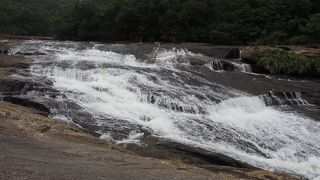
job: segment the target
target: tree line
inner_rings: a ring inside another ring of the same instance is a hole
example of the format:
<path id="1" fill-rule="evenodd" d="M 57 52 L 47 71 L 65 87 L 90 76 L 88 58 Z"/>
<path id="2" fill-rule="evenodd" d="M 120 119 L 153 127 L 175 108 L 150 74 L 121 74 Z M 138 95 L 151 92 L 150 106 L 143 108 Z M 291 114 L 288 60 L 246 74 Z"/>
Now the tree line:
<path id="1" fill-rule="evenodd" d="M 151 42 L 155 41 L 168 42 L 203 42 L 217 44 L 250 44 L 254 45 L 275 44 L 313 44 L 320 43 L 320 0 L 314 0 L 53 0 L 0 0 L 0 34 L 52 36 L 62 39 L 93 41 L 110 41 Z"/>

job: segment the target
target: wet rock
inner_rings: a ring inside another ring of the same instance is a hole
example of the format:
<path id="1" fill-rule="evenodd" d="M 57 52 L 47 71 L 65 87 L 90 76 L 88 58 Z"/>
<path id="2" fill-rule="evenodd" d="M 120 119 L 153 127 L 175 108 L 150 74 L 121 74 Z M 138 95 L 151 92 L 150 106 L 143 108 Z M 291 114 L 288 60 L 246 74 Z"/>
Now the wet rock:
<path id="1" fill-rule="evenodd" d="M 28 90 L 28 87 L 30 87 L 28 83 L 28 82 L 18 80 L 14 80 L 9 83 L 5 84 L 4 88 L 3 86 L 3 91 L 8 93 L 13 94 L 22 93 L 22 90 Z"/>
<path id="2" fill-rule="evenodd" d="M 97 125 L 91 124 L 87 122 L 77 121 L 79 120 L 73 120 L 73 122 L 80 126 L 82 131 L 84 131 L 84 132 L 96 137 L 98 137 L 101 135 L 98 133 L 95 132 L 99 129 L 99 126 Z"/>
<path id="3" fill-rule="evenodd" d="M 265 101 L 266 105 L 270 106 L 289 105 L 307 106 L 311 104 L 310 103 L 302 97 L 302 93 L 300 92 L 276 92 L 270 91 L 270 92 L 266 94 L 261 96 L 264 101 Z"/>
<path id="4" fill-rule="evenodd" d="M 227 55 L 224 57 L 227 59 L 240 59 L 241 57 L 241 50 L 238 48 L 233 48 L 235 49 L 231 49 Z"/>
<path id="5" fill-rule="evenodd" d="M 39 82 L 32 81 L 22 80 L 18 79 L 20 80 L 7 80 L 7 83 L 4 83 L 3 87 L 0 88 L 0 90 L 4 92 L 7 95 L 22 95 L 26 94 L 31 91 L 35 91 L 40 92 L 47 95 L 53 96 L 57 96 L 59 93 L 59 91 L 54 89 L 50 87 L 52 84 L 52 82 L 48 80 L 43 80 L 41 83 L 39 79 Z"/>
<path id="6" fill-rule="evenodd" d="M 189 57 L 188 60 L 191 65 L 203 65 L 209 62 L 209 60 L 204 58 L 197 58 Z"/>
<path id="7" fill-rule="evenodd" d="M 10 42 L 6 40 L 0 40 L 0 55 L 4 55 L 8 54 L 8 48 L 7 44 Z"/>
<path id="8" fill-rule="evenodd" d="M 213 46 L 204 44 L 202 45 L 196 44 L 198 45 L 192 44 L 181 44 L 185 47 L 192 52 L 197 53 L 205 54 L 206 56 L 219 58 L 234 59 L 239 59 L 240 57 L 240 49 L 242 49 L 238 47 L 218 46 Z"/>
<path id="9" fill-rule="evenodd" d="M 147 136 L 142 138 L 142 142 L 146 147 L 136 145 L 132 144 L 127 145 L 127 148 L 137 153 L 142 156 L 159 158 L 162 159 L 166 159 L 171 160 L 169 159 L 176 158 L 183 159 L 185 163 L 190 164 L 197 166 L 201 166 L 203 165 L 210 164 L 226 166 L 232 167 L 254 169 L 258 169 L 248 164 L 234 159 L 223 154 L 210 152 L 199 148 L 189 146 L 175 142 L 171 142 L 171 141 L 151 136 Z"/>
<path id="10" fill-rule="evenodd" d="M 303 97 L 307 100 L 312 104 L 317 106 L 320 107 L 320 90 L 314 90 L 312 91 L 306 91 L 302 92 Z"/>
<path id="11" fill-rule="evenodd" d="M 232 71 L 236 70 L 234 66 L 231 62 L 225 61 L 221 61 L 221 62 L 223 66 L 222 65 L 223 69 L 224 70 L 228 71 Z"/>
<path id="12" fill-rule="evenodd" d="M 19 105 L 31 108 L 35 110 L 40 114 L 47 116 L 49 116 L 50 112 L 50 108 L 49 108 L 42 104 L 37 102 L 35 102 L 29 99 L 25 99 L 17 97 L 11 96 L 7 96 L 3 97 L 3 99 L 4 101 Z"/>
<path id="13" fill-rule="evenodd" d="M 1 54 L 5 55 L 8 54 L 8 49 L 1 49 L 0 51 L 0 55 Z"/>
<path id="14" fill-rule="evenodd" d="M 48 55 L 45 53 L 41 52 L 37 50 L 33 51 L 21 52 L 17 52 L 16 54 L 19 55 L 29 56 L 38 55 Z"/>

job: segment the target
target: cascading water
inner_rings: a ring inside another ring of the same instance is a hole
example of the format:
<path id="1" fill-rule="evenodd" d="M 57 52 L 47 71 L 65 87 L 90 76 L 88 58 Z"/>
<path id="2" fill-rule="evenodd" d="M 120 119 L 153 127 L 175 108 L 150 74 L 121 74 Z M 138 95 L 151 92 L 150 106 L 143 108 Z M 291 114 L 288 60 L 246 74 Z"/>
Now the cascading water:
<path id="1" fill-rule="evenodd" d="M 251 73 L 252 72 L 252 68 L 251 65 L 243 63 L 242 64 L 238 63 L 233 63 L 235 62 L 232 63 L 235 69 L 242 72 L 246 72 Z"/>
<path id="2" fill-rule="evenodd" d="M 223 69 L 223 65 L 220 60 L 216 59 L 217 60 L 214 60 L 204 65 L 207 67 L 212 70 L 217 71 L 222 71 Z"/>
<path id="3" fill-rule="evenodd" d="M 32 57 L 36 60 L 30 71 L 35 78 L 45 78 L 51 80 L 54 88 L 62 93 L 65 98 L 52 97 L 57 101 L 61 102 L 65 100 L 74 102 L 95 118 L 95 125 L 100 128 L 95 131 L 104 139 L 112 140 L 119 143 L 130 143 L 139 142 L 139 138 L 143 137 L 146 131 L 153 135 L 215 152 L 219 152 L 239 160 L 264 169 L 300 175 L 307 178 L 315 178 L 320 176 L 320 124 L 314 120 L 292 112 L 283 111 L 280 107 L 273 107 L 266 103 L 263 97 L 253 96 L 242 92 L 210 81 L 197 75 L 188 61 L 189 58 L 200 57 L 187 51 L 155 51 L 150 54 L 150 61 L 137 59 L 133 54 L 121 54 L 99 48 L 89 47 L 80 47 L 80 43 L 36 42 L 31 41 L 17 46 L 11 50 L 11 53 L 23 52 L 24 50 L 39 49 L 48 55 Z M 77 122 L 60 111 L 56 110 L 52 112 L 52 116 L 65 120 Z M 302 97 L 298 94 L 287 97 L 288 101 L 298 100 Z M 188 69 L 193 71 L 184 71 Z"/>
<path id="4" fill-rule="evenodd" d="M 261 96 L 261 98 L 265 101 L 266 105 L 270 106 L 277 105 L 285 105 L 283 104 L 293 105 L 312 106 L 310 103 L 302 98 L 301 92 L 287 92 L 277 93 L 277 95 L 272 91 L 268 92 L 270 93 Z"/>

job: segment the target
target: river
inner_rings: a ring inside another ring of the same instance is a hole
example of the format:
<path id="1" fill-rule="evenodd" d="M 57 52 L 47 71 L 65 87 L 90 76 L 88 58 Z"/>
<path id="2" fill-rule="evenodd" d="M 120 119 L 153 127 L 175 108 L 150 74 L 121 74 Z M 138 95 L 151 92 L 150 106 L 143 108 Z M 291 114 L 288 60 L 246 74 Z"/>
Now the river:
<path id="1" fill-rule="evenodd" d="M 228 60 L 210 53 L 201 53 L 201 51 L 179 45 L 141 44 L 110 44 L 49 41 L 27 41 L 22 43 L 12 44 L 9 54 L 27 54 L 31 52 L 34 62 L 26 72 L 16 72 L 15 77 L 27 82 L 33 82 L 24 87 L 23 93 L 9 95 L 12 97 L 25 99 L 42 104 L 49 109 L 48 117 L 74 124 L 101 138 L 118 144 L 144 146 L 143 139 L 149 137 L 155 137 L 211 152 L 219 153 L 258 168 L 297 175 L 309 179 L 320 177 L 320 127 L 319 108 L 307 94 L 311 92 L 318 94 L 320 87 L 320 82 L 316 80 L 278 77 L 251 72 L 251 67 L 237 59 Z M 234 68 L 230 71 L 223 68 L 224 62 L 230 62 Z"/>

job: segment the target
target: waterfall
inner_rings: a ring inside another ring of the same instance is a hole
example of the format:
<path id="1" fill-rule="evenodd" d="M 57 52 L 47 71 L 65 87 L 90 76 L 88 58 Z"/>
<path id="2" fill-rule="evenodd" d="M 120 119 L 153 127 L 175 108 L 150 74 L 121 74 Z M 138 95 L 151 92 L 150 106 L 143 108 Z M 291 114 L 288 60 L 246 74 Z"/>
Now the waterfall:
<path id="1" fill-rule="evenodd" d="M 53 88 L 63 94 L 63 98 L 52 97 L 52 101 L 66 104 L 71 102 L 77 105 L 73 111 L 85 112 L 92 115 L 91 119 L 85 118 L 81 119 L 71 118 L 74 123 L 86 123 L 93 127 L 97 128 L 95 132 L 101 135 L 102 139 L 112 140 L 118 143 L 138 143 L 147 131 L 154 136 L 170 140 L 214 152 L 218 152 L 263 169 L 289 173 L 308 178 L 314 178 L 320 176 L 320 124 L 314 120 L 294 112 L 287 112 L 273 105 L 309 105 L 299 92 L 269 93 L 260 97 L 251 95 L 211 81 L 192 72 L 198 70 L 189 64 L 202 64 L 214 70 L 222 70 L 222 65 L 220 61 L 211 59 L 203 55 L 184 50 L 175 49 L 151 52 L 149 62 L 140 60 L 133 54 L 122 54 L 101 48 L 97 49 L 91 47 L 79 48 L 79 43 L 65 42 L 27 42 L 14 48 L 10 53 L 16 53 L 25 49 L 39 49 L 46 52 L 46 56 L 32 57 L 36 60 L 30 69 L 34 78 L 45 78 L 53 82 Z M 233 63 L 238 71 L 251 72 L 250 65 Z M 73 115 L 63 114 L 63 110 L 55 109 L 53 116 L 65 118 Z M 34 92 L 33 96 L 44 92 Z"/>
<path id="2" fill-rule="evenodd" d="M 205 64 L 205 66 L 214 71 L 222 71 L 223 69 L 223 65 L 220 60 L 216 59 L 209 62 L 210 63 Z"/>
<path id="3" fill-rule="evenodd" d="M 270 93 L 261 96 L 261 98 L 265 101 L 266 105 L 270 106 L 279 105 L 292 105 L 307 106 L 311 106 L 311 104 L 307 101 L 302 98 L 301 92 L 280 92 L 275 94 L 273 91 L 268 92 Z"/>
<path id="4" fill-rule="evenodd" d="M 233 65 L 235 70 L 237 70 L 243 72 L 251 73 L 252 72 L 252 68 L 251 65 L 243 63 L 239 64 L 241 63 L 236 63 L 232 62 Z"/>

